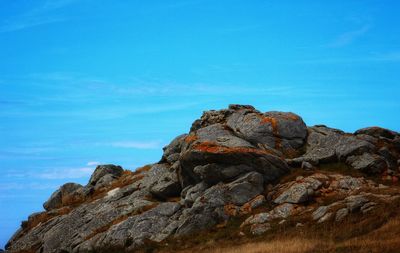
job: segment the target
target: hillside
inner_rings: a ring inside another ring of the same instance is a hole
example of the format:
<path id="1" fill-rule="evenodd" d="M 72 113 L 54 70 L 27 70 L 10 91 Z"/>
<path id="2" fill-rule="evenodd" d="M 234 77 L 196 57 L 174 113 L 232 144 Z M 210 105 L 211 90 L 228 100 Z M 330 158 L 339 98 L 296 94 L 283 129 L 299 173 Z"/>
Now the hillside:
<path id="1" fill-rule="evenodd" d="M 230 105 L 228 109 L 204 112 L 201 118 L 193 123 L 188 134 L 180 135 L 164 148 L 163 155 L 159 162 L 130 171 L 115 165 L 101 165 L 96 168 L 87 185 L 68 183 L 62 186 L 43 204 L 45 211 L 30 215 L 6 246 L 6 252 L 173 252 L 375 252 L 395 252 L 400 246 L 400 189 L 398 185 L 400 160 L 400 133 L 377 127 L 363 128 L 352 134 L 322 125 L 306 126 L 301 117 L 293 113 L 279 112 L 260 112 L 251 106 L 243 105 Z"/>

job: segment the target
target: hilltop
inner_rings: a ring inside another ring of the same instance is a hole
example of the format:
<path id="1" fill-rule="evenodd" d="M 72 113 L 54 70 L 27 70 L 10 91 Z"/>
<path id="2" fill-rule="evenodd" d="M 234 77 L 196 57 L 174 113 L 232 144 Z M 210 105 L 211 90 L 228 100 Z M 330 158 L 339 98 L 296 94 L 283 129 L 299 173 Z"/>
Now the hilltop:
<path id="1" fill-rule="evenodd" d="M 307 126 L 299 115 L 288 112 L 261 112 L 248 105 L 230 105 L 228 109 L 207 111 L 192 124 L 189 133 L 178 136 L 165 147 L 160 161 L 131 171 L 116 165 L 101 165 L 96 168 L 87 185 L 68 183 L 62 186 L 43 204 L 45 211 L 30 215 L 6 245 L 7 252 L 180 252 L 200 251 L 231 252 L 340 252 L 396 252 L 400 244 L 398 237 L 400 233 L 400 189 L 398 185 L 400 174 L 400 133 L 378 127 L 367 127 L 350 134 L 323 125 Z"/>

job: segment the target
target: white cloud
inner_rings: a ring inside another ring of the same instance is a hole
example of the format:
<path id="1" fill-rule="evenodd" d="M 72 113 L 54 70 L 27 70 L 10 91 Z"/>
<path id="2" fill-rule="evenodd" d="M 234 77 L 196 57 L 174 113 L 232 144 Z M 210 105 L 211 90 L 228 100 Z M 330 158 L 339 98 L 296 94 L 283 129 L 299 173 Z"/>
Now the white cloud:
<path id="1" fill-rule="evenodd" d="M 122 141 L 120 142 L 115 142 L 111 143 L 111 146 L 116 147 L 125 148 L 144 149 L 156 149 L 161 148 L 162 145 L 160 141 Z"/>
<path id="2" fill-rule="evenodd" d="M 331 47 L 342 47 L 350 44 L 357 39 L 367 33 L 370 29 L 370 25 L 365 25 L 359 29 L 343 33 L 336 38 L 333 42 L 328 45 Z"/>

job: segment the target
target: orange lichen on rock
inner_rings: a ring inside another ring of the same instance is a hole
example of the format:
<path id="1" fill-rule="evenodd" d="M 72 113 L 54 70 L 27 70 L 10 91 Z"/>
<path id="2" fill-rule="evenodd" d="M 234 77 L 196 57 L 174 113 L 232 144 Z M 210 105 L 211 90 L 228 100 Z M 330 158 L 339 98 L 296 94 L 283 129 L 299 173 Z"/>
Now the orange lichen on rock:
<path id="1" fill-rule="evenodd" d="M 277 119 L 273 117 L 263 117 L 261 121 L 263 124 L 267 124 L 267 123 L 271 125 L 272 131 L 275 138 L 275 149 L 281 149 L 282 147 L 281 143 L 281 139 L 277 136 L 279 136 L 278 125 Z"/>
<path id="2" fill-rule="evenodd" d="M 192 136 L 192 134 L 187 136 L 186 136 L 184 140 L 186 143 L 190 143 L 195 141 L 199 138 L 197 136 L 193 134 Z"/>
<path id="3" fill-rule="evenodd" d="M 193 149 L 198 151 L 212 153 L 217 153 L 221 154 L 226 153 L 248 153 L 261 154 L 259 155 L 266 154 L 271 154 L 267 150 L 263 150 L 254 148 L 244 147 L 229 147 L 221 146 L 213 142 L 202 142 L 193 146 Z"/>
<path id="4" fill-rule="evenodd" d="M 248 202 L 246 203 L 240 208 L 240 212 L 243 214 L 248 214 L 252 212 L 252 209 L 251 204 L 252 203 Z"/>
<path id="5" fill-rule="evenodd" d="M 229 216 L 238 216 L 239 214 L 239 208 L 236 206 L 232 204 L 226 204 L 224 207 L 224 213 Z"/>

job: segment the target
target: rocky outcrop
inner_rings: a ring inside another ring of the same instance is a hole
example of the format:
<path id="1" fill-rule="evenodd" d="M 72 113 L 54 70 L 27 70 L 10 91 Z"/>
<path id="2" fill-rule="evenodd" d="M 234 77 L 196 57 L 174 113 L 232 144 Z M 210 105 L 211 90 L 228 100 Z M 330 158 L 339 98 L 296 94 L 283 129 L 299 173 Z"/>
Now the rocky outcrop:
<path id="1" fill-rule="evenodd" d="M 239 230 L 243 233 L 257 236 L 270 231 L 271 226 L 282 224 L 290 217 L 307 217 L 313 223 L 339 222 L 356 213 L 366 214 L 375 208 L 396 198 L 396 194 L 376 193 L 386 187 L 362 177 L 367 175 L 393 182 L 398 179 L 400 151 L 398 133 L 377 127 L 361 129 L 352 134 L 324 126 L 307 127 L 299 115 L 282 112 L 260 112 L 251 106 L 231 105 L 228 109 L 204 112 L 201 118 L 194 122 L 189 133 L 178 136 L 165 148 L 160 162 L 142 167 L 133 172 L 114 165 L 101 165 L 96 168 L 87 185 L 83 186 L 69 182 L 55 191 L 44 205 L 45 211 L 31 215 L 28 219 L 10 240 L 6 247 L 9 252 L 133 252 L 150 242 L 158 243 L 164 240 L 193 234 L 227 223 L 235 217 L 243 220 Z M 361 173 L 358 177 L 336 173 L 329 170 L 329 166 L 340 167 L 342 171 Z M 308 173 L 288 181 L 287 176 L 302 169 Z"/>
<path id="2" fill-rule="evenodd" d="M 319 126 L 310 127 L 306 146 L 306 152 L 302 155 L 293 159 L 286 160 L 293 165 L 300 165 L 306 162 L 313 165 L 334 163 L 339 162 L 347 165 L 352 168 L 363 172 L 367 174 L 372 174 L 376 175 L 381 174 L 386 171 L 395 176 L 395 180 L 397 180 L 398 172 L 398 165 L 396 161 L 399 156 L 400 149 L 398 143 L 400 136 L 398 133 L 377 127 L 360 129 L 353 134 L 346 133 L 340 130 L 329 128 L 320 124 Z"/>

